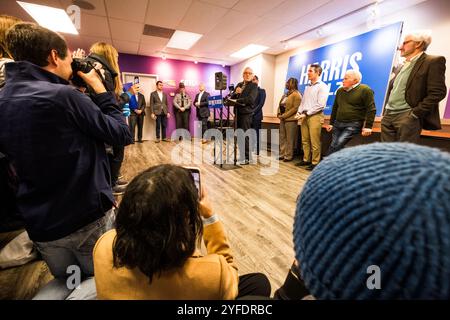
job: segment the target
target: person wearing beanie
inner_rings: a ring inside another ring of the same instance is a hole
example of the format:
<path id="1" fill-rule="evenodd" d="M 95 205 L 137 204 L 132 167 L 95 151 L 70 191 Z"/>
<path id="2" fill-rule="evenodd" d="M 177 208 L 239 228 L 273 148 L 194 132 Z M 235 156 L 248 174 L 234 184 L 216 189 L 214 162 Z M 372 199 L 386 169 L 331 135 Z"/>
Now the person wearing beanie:
<path id="1" fill-rule="evenodd" d="M 307 180 L 297 203 L 293 234 L 296 257 L 306 286 L 313 296 L 318 299 L 450 299 L 450 184 L 450 155 L 432 148 L 406 143 L 376 143 L 345 149 L 333 154 L 320 163 Z"/>

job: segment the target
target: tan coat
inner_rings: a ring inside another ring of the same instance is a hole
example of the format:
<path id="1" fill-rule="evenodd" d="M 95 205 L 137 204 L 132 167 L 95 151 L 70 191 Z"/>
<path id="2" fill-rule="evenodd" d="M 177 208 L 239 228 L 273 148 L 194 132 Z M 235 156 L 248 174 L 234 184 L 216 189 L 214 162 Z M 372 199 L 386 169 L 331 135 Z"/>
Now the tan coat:
<path id="1" fill-rule="evenodd" d="M 296 90 L 291 93 L 287 98 L 286 103 L 285 112 L 282 116 L 281 114 L 281 119 L 288 122 L 291 121 L 298 121 L 295 117 L 296 114 L 299 106 L 300 106 L 302 97 L 301 96 L 300 92 Z M 278 112 L 276 113 L 280 114 L 280 110 L 278 107 Z"/>
<path id="2" fill-rule="evenodd" d="M 94 249 L 94 261 L 95 279 L 98 299 L 157 299 L 176 300 L 181 299 L 186 300 L 190 299 L 201 300 L 213 299 L 218 300 L 235 299 L 238 293 L 238 273 L 222 223 L 219 221 L 204 227 L 204 239 L 208 254 L 204 257 L 197 250 L 181 269 L 165 272 L 159 277 L 155 275 L 151 284 L 146 276 L 137 269 L 119 268 L 113 268 L 113 257 L 112 253 L 113 243 L 116 236 L 116 231 L 112 230 L 104 234 L 98 241 Z"/>

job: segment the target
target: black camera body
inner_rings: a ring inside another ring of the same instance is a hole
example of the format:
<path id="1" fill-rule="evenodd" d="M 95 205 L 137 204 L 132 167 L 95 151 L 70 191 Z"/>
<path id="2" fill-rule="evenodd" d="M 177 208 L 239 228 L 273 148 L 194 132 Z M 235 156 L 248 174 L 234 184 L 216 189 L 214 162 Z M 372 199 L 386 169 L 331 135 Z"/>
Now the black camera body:
<path id="1" fill-rule="evenodd" d="M 94 65 L 91 59 L 87 58 L 81 58 L 83 59 L 75 58 L 74 58 L 71 65 L 73 73 L 72 79 L 72 83 L 76 86 L 79 87 L 83 87 L 87 88 L 87 85 L 83 80 L 77 73 L 79 71 L 84 72 L 82 73 L 87 73 L 94 69 Z"/>

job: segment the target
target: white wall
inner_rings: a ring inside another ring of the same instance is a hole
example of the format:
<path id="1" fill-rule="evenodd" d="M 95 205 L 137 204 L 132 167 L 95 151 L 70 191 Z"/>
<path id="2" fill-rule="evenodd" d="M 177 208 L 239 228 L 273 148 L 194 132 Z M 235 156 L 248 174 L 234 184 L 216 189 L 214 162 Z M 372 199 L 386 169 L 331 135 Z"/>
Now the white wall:
<path id="1" fill-rule="evenodd" d="M 429 0 L 396 13 L 382 18 L 382 23 L 386 25 L 400 21 L 404 21 L 403 30 L 403 36 L 410 31 L 418 29 L 431 29 L 433 40 L 427 51 L 428 54 L 437 55 L 442 55 L 446 57 L 448 65 L 450 60 L 450 47 L 448 43 L 450 32 L 450 0 Z M 352 37 L 368 31 L 366 23 L 351 30 L 330 37 L 309 42 L 301 48 L 290 51 L 277 56 L 275 61 L 274 106 L 283 93 L 287 70 L 289 57 L 305 51 L 308 51 Z M 446 75 L 446 84 L 448 90 L 450 87 L 450 67 L 447 66 Z M 440 102 L 441 118 L 443 116 L 447 98 Z M 273 115 L 276 109 L 273 109 L 271 114 L 266 115 Z"/>
<path id="2" fill-rule="evenodd" d="M 231 67 L 231 77 L 236 83 L 242 80 L 242 70 L 247 66 L 251 66 L 257 75 L 261 74 L 261 86 L 266 88 L 267 93 L 267 97 L 263 115 L 272 116 L 276 115 L 277 106 L 280 98 L 284 92 L 288 63 L 290 57 L 305 51 L 308 51 L 352 37 L 369 31 L 367 25 L 363 24 L 346 31 L 342 31 L 330 37 L 307 41 L 299 48 L 286 52 L 275 57 L 267 55 L 260 55 L 238 64 Z M 441 55 L 445 56 L 447 60 L 446 81 L 447 89 L 450 89 L 450 45 L 447 43 L 450 35 L 450 0 L 429 0 L 386 16 L 382 16 L 381 22 L 385 25 L 400 21 L 404 21 L 403 35 L 415 29 L 432 29 L 433 42 L 428 49 L 426 53 L 437 55 Z M 441 118 L 443 115 L 447 98 L 440 102 Z M 270 90 L 270 79 L 273 79 L 272 90 Z M 270 61 L 273 60 L 274 64 Z"/>
<path id="3" fill-rule="evenodd" d="M 252 68 L 253 72 L 258 76 L 259 80 L 259 87 L 266 89 L 266 100 L 263 109 L 263 114 L 270 114 L 273 107 L 272 104 L 274 97 L 274 88 L 275 60 L 275 56 L 266 54 L 260 54 L 256 56 L 235 65 L 231 66 L 230 77 L 231 78 L 230 83 L 236 84 L 242 81 L 242 76 L 243 70 L 247 67 Z"/>

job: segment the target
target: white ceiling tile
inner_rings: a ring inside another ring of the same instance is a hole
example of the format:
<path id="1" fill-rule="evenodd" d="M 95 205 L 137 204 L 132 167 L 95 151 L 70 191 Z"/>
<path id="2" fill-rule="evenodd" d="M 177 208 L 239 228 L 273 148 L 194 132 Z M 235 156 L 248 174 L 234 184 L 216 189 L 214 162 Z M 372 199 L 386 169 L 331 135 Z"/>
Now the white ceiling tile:
<path id="1" fill-rule="evenodd" d="M 118 40 L 113 40 L 113 45 L 119 53 L 123 53 L 136 54 L 138 53 L 139 45 L 139 43 L 137 42 L 133 42 Z"/>
<path id="2" fill-rule="evenodd" d="M 245 0 L 240 0 L 233 8 L 233 10 L 239 11 L 247 14 L 251 13 L 252 16 L 261 16 L 279 5 L 286 0 L 273 0 L 265 1 Z"/>
<path id="3" fill-rule="evenodd" d="M 241 31 L 246 33 L 246 27 L 254 23 L 259 19 L 255 16 L 248 16 L 248 14 L 232 10 L 230 10 L 226 15 L 221 18 L 219 22 L 209 33 L 209 35 L 213 35 L 217 39 L 228 39 Z"/>
<path id="4" fill-rule="evenodd" d="M 272 46 L 273 43 L 279 44 L 282 40 L 291 38 L 299 33 L 299 29 L 293 26 L 288 25 L 283 27 L 282 27 L 270 32 L 264 35 L 260 38 L 258 39 L 258 43 L 264 45 L 268 46 Z"/>
<path id="5" fill-rule="evenodd" d="M 216 50 L 219 47 L 225 39 L 223 39 L 223 41 L 217 41 L 217 37 L 210 33 L 210 34 L 201 38 L 191 49 L 193 51 L 207 51 L 207 52 Z"/>
<path id="6" fill-rule="evenodd" d="M 190 7 L 186 15 L 182 20 L 177 29 L 179 30 L 193 32 L 201 34 L 206 34 L 216 26 L 222 17 L 226 14 L 228 10 L 220 7 L 196 1 L 190 6 Z"/>
<path id="7" fill-rule="evenodd" d="M 164 47 L 165 46 L 157 46 L 150 44 L 140 44 L 138 52 L 139 55 L 153 56 L 157 55 L 161 55 L 161 52 Z"/>
<path id="8" fill-rule="evenodd" d="M 143 35 L 141 39 L 141 44 L 149 45 L 153 45 L 159 47 L 165 47 L 167 44 L 169 40 L 169 39 L 158 37 Z"/>
<path id="9" fill-rule="evenodd" d="M 148 0 L 106 0 L 107 8 L 107 12 L 109 17 L 125 20 L 139 22 L 144 22 L 147 9 Z"/>
<path id="10" fill-rule="evenodd" d="M 144 25 L 143 23 L 139 23 L 127 21 L 120 20 L 109 18 L 110 25 L 112 37 L 115 40 L 122 40 L 134 42 L 139 42 L 142 36 Z"/>
<path id="11" fill-rule="evenodd" d="M 264 15 L 265 18 L 277 19 L 281 19 L 287 24 L 307 14 L 320 15 L 320 10 L 315 11 L 323 5 L 327 3 L 332 2 L 332 0 L 323 0 L 305 1 L 291 0 L 287 0 L 280 5 L 274 8 Z"/>
<path id="12" fill-rule="evenodd" d="M 112 43 L 112 42 L 111 38 L 105 37 L 95 37 L 85 36 L 81 37 L 76 35 L 65 35 L 64 37 L 67 43 L 70 50 L 77 50 L 75 49 L 80 48 L 84 49 L 88 54 L 90 48 L 94 43 L 99 42 Z"/>
<path id="13" fill-rule="evenodd" d="M 176 29 L 180 22 L 186 14 L 189 8 L 192 3 L 192 0 L 165 1 L 157 0 L 149 0 L 149 5 L 147 9 L 147 15 L 146 13 L 145 23 L 148 24 L 167 28 Z"/>
<path id="14" fill-rule="evenodd" d="M 271 33 L 274 30 L 279 29 L 282 25 L 279 20 L 274 20 L 267 18 L 259 18 L 258 20 L 246 27 L 243 32 L 239 32 L 232 36 L 230 39 L 240 42 L 246 42 L 247 44 L 254 43 L 258 40 L 264 35 Z"/>
<path id="15" fill-rule="evenodd" d="M 200 0 L 200 1 L 218 6 L 229 9 L 234 7 L 239 1 L 240 0 Z"/>
<path id="16" fill-rule="evenodd" d="M 327 22 L 342 16 L 348 13 L 363 7 L 374 1 L 368 0 L 347 0 L 343 1 L 341 0 L 342 3 L 339 6 L 339 2 L 335 1 L 328 3 L 324 5 L 320 8 L 320 14 L 308 14 L 295 20 L 288 25 L 290 25 L 298 29 L 297 35 L 303 32 L 314 28 Z"/>
<path id="17" fill-rule="evenodd" d="M 106 17 L 99 16 L 95 15 L 83 14 L 81 16 L 81 28 L 79 31 L 81 35 L 95 36 L 100 37 L 111 37 L 107 19 Z"/>
<path id="18" fill-rule="evenodd" d="M 106 16 L 106 12 L 104 2 L 103 0 L 88 0 L 89 3 L 93 5 L 96 9 L 90 10 L 81 9 L 81 15 L 86 14 L 95 15 Z M 60 0 L 60 1 L 64 6 L 66 8 L 72 4 L 73 0 Z"/>

